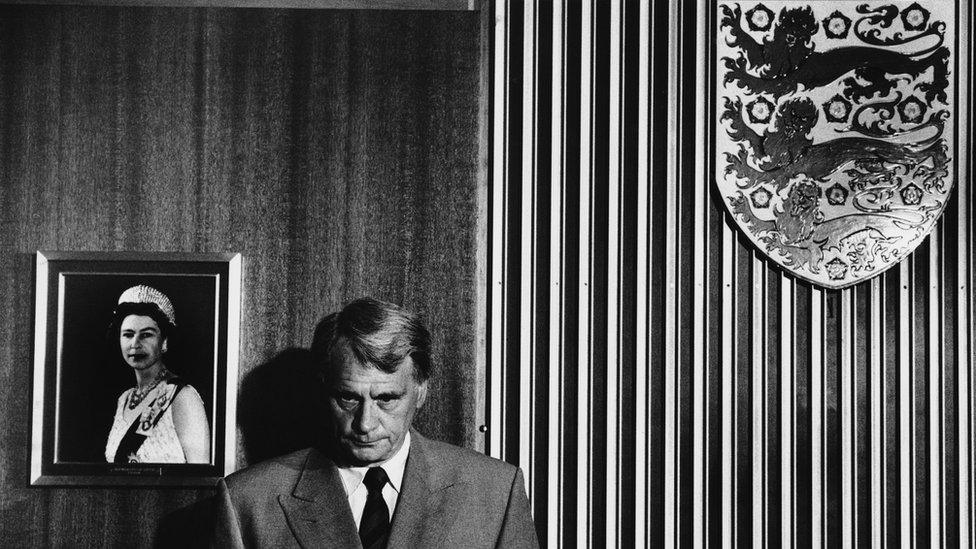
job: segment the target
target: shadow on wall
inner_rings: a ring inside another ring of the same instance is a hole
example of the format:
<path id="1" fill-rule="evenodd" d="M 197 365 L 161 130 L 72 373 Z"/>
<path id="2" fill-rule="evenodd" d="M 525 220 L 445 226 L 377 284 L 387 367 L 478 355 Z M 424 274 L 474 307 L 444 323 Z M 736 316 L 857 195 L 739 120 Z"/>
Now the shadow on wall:
<path id="1" fill-rule="evenodd" d="M 314 445 L 321 445 L 325 424 L 324 396 L 315 369 L 311 351 L 305 349 L 293 348 L 281 352 L 270 361 L 252 370 L 243 381 L 238 402 L 238 420 L 241 430 L 247 463 L 252 464 Z"/>
<path id="2" fill-rule="evenodd" d="M 154 541 L 154 548 L 208 548 L 214 516 L 214 498 L 207 498 L 189 506 L 181 508 L 163 517 L 158 526 Z"/>
<path id="3" fill-rule="evenodd" d="M 324 431 L 324 400 L 310 351 L 306 349 L 292 348 L 281 352 L 271 360 L 251 370 L 242 382 L 238 403 L 238 422 L 241 428 L 243 448 L 248 465 L 314 445 L 322 445 L 321 435 Z M 213 498 L 207 498 L 165 516 L 160 523 L 155 538 L 155 546 L 161 548 L 207 547 L 214 515 Z"/>

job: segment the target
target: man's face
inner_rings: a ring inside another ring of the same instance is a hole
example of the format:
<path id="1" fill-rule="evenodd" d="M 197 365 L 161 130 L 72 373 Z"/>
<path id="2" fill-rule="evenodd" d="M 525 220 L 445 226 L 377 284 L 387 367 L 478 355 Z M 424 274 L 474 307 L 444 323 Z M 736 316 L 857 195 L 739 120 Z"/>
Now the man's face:
<path id="1" fill-rule="evenodd" d="M 359 363 L 347 345 L 342 345 L 333 355 L 332 378 L 327 380 L 328 398 L 328 409 L 334 424 L 336 442 L 346 460 L 353 466 L 366 466 L 387 461 L 399 450 L 417 412 L 425 401 L 427 393 L 427 382 L 418 383 L 413 374 L 413 361 L 408 357 L 402 362 L 394 373 L 387 373 L 377 368 L 365 366 Z"/>

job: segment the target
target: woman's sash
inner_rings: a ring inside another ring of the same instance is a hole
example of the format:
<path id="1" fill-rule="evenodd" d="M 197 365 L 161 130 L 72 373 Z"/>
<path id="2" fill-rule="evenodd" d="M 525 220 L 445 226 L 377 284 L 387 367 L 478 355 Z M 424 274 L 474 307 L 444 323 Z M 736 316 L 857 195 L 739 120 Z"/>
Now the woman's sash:
<path id="1" fill-rule="evenodd" d="M 149 435 L 139 433 L 140 427 L 143 432 L 148 432 L 156 426 L 164 414 L 174 402 L 179 392 L 186 384 L 179 379 L 173 378 L 166 382 L 177 386 L 172 396 L 156 414 L 152 415 L 144 422 L 143 418 L 145 412 L 138 414 L 133 420 L 130 426 L 121 440 L 117 448 L 113 463 L 120 464 L 130 463 L 129 456 L 136 454 Z M 151 409 L 159 397 L 159 395 L 148 404 L 147 408 Z"/>

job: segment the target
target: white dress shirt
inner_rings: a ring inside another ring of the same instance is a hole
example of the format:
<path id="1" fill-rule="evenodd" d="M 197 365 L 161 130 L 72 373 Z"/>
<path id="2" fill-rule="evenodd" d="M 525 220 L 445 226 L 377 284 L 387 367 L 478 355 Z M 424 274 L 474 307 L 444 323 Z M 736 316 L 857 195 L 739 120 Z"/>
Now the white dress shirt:
<path id="1" fill-rule="evenodd" d="M 389 480 L 384 486 L 382 491 L 384 500 L 386 503 L 391 522 L 400 491 L 410 444 L 410 436 L 408 432 L 400 449 L 386 462 L 374 466 L 381 466 L 387 474 Z M 338 467 L 339 472 L 351 509 L 357 529 L 359 528 L 367 499 L 368 491 L 363 482 L 364 476 L 370 467 Z"/>

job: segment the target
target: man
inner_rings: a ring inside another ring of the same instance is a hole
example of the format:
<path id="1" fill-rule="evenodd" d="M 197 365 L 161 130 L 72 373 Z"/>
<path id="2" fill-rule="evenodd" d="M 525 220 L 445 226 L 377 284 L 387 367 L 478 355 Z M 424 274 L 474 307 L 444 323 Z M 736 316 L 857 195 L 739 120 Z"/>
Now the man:
<path id="1" fill-rule="evenodd" d="M 318 327 L 312 350 L 320 369 L 331 439 L 326 448 L 307 449 L 246 468 L 218 482 L 215 545 L 222 547 L 362 547 L 368 548 L 538 547 L 520 469 L 475 452 L 427 439 L 411 428 L 412 420 L 427 398 L 431 367 L 429 333 L 414 314 L 392 304 L 364 297 L 350 303 L 341 311 L 327 316 Z"/>

